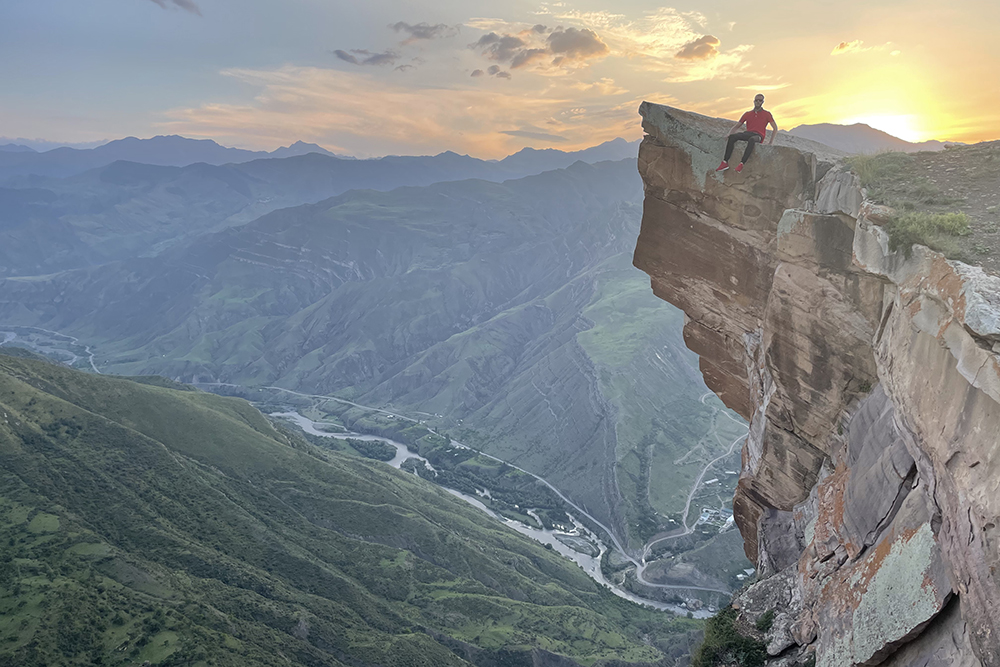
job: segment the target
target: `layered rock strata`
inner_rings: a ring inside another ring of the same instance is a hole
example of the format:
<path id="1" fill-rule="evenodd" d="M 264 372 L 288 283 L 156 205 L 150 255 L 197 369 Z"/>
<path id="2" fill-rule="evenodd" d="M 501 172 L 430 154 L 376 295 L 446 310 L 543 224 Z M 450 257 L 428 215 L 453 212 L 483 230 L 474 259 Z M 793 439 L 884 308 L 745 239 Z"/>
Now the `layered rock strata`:
<path id="1" fill-rule="evenodd" d="M 638 163 L 645 186 L 644 217 L 633 263 L 650 275 L 654 293 L 686 311 L 685 341 L 699 356 L 706 383 L 731 407 L 751 422 L 733 509 L 749 556 L 763 578 L 735 601 L 745 621 L 752 622 L 769 610 L 776 611 L 767 647 L 777 664 L 795 664 L 814 655 L 817 665 L 1000 665 L 1000 518 L 1000 279 L 917 245 L 910 258 L 889 249 L 884 209 L 865 201 L 863 190 L 831 149 L 781 135 L 774 146 L 761 146 L 743 173 L 713 171 L 722 156 L 729 123 L 646 102 L 640 108 L 645 132 Z"/>

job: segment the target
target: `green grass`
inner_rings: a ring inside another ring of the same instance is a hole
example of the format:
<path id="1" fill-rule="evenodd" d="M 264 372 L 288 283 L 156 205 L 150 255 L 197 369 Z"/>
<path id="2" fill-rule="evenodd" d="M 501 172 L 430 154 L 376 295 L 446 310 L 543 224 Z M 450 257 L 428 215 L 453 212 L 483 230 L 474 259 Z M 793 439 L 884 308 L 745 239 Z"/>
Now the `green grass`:
<path id="1" fill-rule="evenodd" d="M 743 667 L 758 667 L 763 664 L 767 656 L 765 643 L 740 634 L 735 625 L 737 613 L 732 607 L 728 607 L 706 622 L 704 641 L 695 652 L 691 663 L 692 667 L 708 667 L 736 665 Z"/>
<path id="2" fill-rule="evenodd" d="M 375 441 L 367 441 L 356 439 L 347 439 L 346 444 L 361 455 L 367 458 L 384 461 L 390 461 L 396 456 L 396 448 L 387 443 Z"/>
<path id="3" fill-rule="evenodd" d="M 944 193 L 921 173 L 915 158 L 907 153 L 898 153 L 887 152 L 868 155 L 853 155 L 845 161 L 861 182 L 861 186 L 867 190 L 869 199 L 879 204 L 884 204 L 903 211 L 912 211 L 929 206 L 944 206 L 956 204 L 959 200 Z"/>
<path id="4" fill-rule="evenodd" d="M 756 622 L 755 625 L 758 631 L 766 633 L 770 630 L 773 624 L 775 613 L 775 609 L 770 609 L 760 616 Z"/>
<path id="5" fill-rule="evenodd" d="M 588 665 L 596 660 L 657 661 L 666 653 L 682 651 L 699 623 L 645 610 L 612 596 L 576 567 L 432 485 L 378 463 L 321 450 L 279 431 L 244 401 L 87 374 L 46 363 L 0 356 L 0 474 L 0 665 L 131 665 L 147 660 L 160 665 L 340 665 L 356 663 L 401 667 L 469 664 L 450 649 L 450 640 L 464 641 L 487 662 L 540 646 Z"/>
<path id="6" fill-rule="evenodd" d="M 903 211 L 913 211 L 927 206 L 956 204 L 958 200 L 942 192 L 920 173 L 918 164 L 912 155 L 898 152 L 884 152 L 868 155 L 858 155 L 847 158 L 846 163 L 859 178 L 862 187 L 866 188 L 868 199 L 878 203 L 888 205 Z"/>
<path id="7" fill-rule="evenodd" d="M 40 512 L 33 517 L 27 526 L 27 530 L 31 533 L 37 534 L 44 533 L 51 533 L 56 531 L 60 528 L 60 523 L 58 517 L 53 515 Z"/>
<path id="8" fill-rule="evenodd" d="M 902 249 L 907 258 L 911 257 L 913 244 L 920 244 L 942 253 L 949 257 L 957 255 L 959 251 L 955 238 L 969 234 L 969 218 L 963 212 L 945 213 L 941 214 L 925 212 L 903 212 L 892 216 L 884 227 L 889 236 L 889 245 L 891 250 L 896 251 Z"/>
<path id="9" fill-rule="evenodd" d="M 891 251 L 902 250 L 907 258 L 911 257 L 913 244 L 924 245 L 951 258 L 960 258 L 963 254 L 956 239 L 970 233 L 970 220 L 964 212 L 934 212 L 927 209 L 957 204 L 959 200 L 944 194 L 921 173 L 915 158 L 910 154 L 887 152 L 870 155 L 859 155 L 848 158 L 847 163 L 858 177 L 870 200 L 892 207 L 896 212 L 883 227 L 889 235 Z"/>
<path id="10" fill-rule="evenodd" d="M 846 162 L 853 172 L 858 175 L 862 187 L 868 189 L 870 198 L 878 202 L 884 195 L 884 190 L 887 184 L 910 177 L 914 168 L 912 156 L 904 153 L 894 152 L 883 152 L 872 154 L 858 155 L 847 158 Z"/>

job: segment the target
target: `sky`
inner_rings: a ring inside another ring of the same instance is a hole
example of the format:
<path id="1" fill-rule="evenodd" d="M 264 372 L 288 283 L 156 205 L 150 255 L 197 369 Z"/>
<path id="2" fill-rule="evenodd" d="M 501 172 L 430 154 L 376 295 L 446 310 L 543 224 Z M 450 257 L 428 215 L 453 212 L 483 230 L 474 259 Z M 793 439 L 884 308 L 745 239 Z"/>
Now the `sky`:
<path id="1" fill-rule="evenodd" d="M 3 0 L 0 4 L 0 135 L 72 143 L 171 134 L 213 139 L 226 145 L 267 151 L 300 140 L 361 157 L 395 154 L 431 154 L 449 150 L 485 158 L 501 157 L 524 147 L 578 149 L 617 137 L 633 140 L 643 135 L 636 110 L 643 99 L 736 120 L 760 91 L 782 130 L 806 123 L 866 123 L 912 142 L 932 139 L 971 142 L 1000 138 L 1000 88 L 996 85 L 1000 56 L 1000 4 L 994 0 L 781 0 L 753 3 L 730 0 L 680 0 L 668 4 L 630 0 L 510 0 L 367 0 Z"/>

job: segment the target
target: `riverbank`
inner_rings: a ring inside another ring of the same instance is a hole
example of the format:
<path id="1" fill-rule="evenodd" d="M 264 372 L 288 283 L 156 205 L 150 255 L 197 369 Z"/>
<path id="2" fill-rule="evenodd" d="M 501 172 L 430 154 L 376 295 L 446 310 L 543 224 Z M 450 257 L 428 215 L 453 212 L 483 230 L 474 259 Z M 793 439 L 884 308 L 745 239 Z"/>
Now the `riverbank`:
<path id="1" fill-rule="evenodd" d="M 696 618 L 707 618 L 712 614 L 707 610 L 690 611 L 685 607 L 644 598 L 610 581 L 605 577 L 601 567 L 602 558 L 609 548 L 603 540 L 569 512 L 569 517 L 574 526 L 573 532 L 535 527 L 496 513 L 478 498 L 454 489 L 446 488 L 448 492 L 478 508 L 510 528 L 544 545 L 577 564 L 593 579 L 618 596 L 644 606 L 681 615 L 689 613 Z M 387 438 L 365 434 L 346 432 L 333 433 L 318 427 L 323 426 L 323 422 L 313 420 L 296 411 L 271 412 L 272 417 L 288 420 L 312 436 L 345 440 L 352 439 L 383 442 L 396 448 L 397 455 L 386 463 L 399 470 L 407 460 L 416 459 L 433 471 L 433 467 L 427 459 L 412 451 L 403 443 Z M 582 537 L 596 546 L 598 551 L 597 555 L 587 554 L 572 548 L 560 540 L 559 536 Z M 452 441 L 455 446 L 468 448 L 463 444 Z M 681 589 L 687 587 L 671 587 Z"/>

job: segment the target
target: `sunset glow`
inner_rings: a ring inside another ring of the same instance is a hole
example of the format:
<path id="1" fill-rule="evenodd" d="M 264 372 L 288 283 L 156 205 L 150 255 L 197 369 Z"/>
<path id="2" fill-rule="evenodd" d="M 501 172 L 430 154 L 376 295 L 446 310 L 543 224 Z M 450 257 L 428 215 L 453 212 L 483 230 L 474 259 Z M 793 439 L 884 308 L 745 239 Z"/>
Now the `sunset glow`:
<path id="1" fill-rule="evenodd" d="M 358 156 L 453 151 L 495 158 L 527 146 L 575 149 L 619 136 L 632 139 L 642 136 L 635 110 L 644 98 L 736 120 L 760 91 L 782 130 L 806 123 L 865 123 L 911 142 L 932 139 L 972 142 L 1000 138 L 1000 89 L 993 84 L 1000 54 L 993 32 L 1000 23 L 1000 4 L 987 0 L 961 0 L 946 7 L 932 0 L 915 0 L 889 6 L 846 0 L 836 7 L 780 0 L 757 12 L 729 0 L 707 7 L 689 0 L 667 5 L 630 0 L 612 5 L 583 0 L 498 4 L 475 0 L 422 6 L 394 1 L 351 6 L 331 1 L 139 0 L 82 2 L 49 0 L 36 3 L 6 3 L 0 14 L 0 54 L 12 67 L 0 111 L 4 135 L 73 142 L 172 133 L 264 150 L 302 140 Z"/>
<path id="2" fill-rule="evenodd" d="M 885 116 L 869 116 L 844 120 L 839 123 L 849 125 L 857 123 L 864 124 L 910 142 L 919 142 L 928 139 L 915 125 L 919 118 L 913 115 L 887 115 Z"/>

